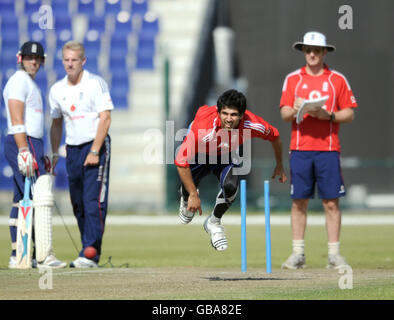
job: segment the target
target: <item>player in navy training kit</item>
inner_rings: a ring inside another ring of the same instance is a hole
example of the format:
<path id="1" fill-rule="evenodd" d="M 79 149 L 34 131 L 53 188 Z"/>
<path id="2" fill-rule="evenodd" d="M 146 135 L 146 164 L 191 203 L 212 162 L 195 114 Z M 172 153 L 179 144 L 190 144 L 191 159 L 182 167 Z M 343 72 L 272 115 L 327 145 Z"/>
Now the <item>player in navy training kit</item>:
<path id="1" fill-rule="evenodd" d="M 66 137 L 66 164 L 71 200 L 74 214 L 77 220 L 81 235 L 82 247 L 78 258 L 70 263 L 70 267 L 83 268 L 97 267 L 99 262 L 108 206 L 108 195 L 110 160 L 110 139 L 108 132 L 111 121 L 111 111 L 114 107 L 109 92 L 107 84 L 102 78 L 83 69 L 86 59 L 83 45 L 77 42 L 67 42 L 63 48 L 63 62 L 67 75 L 52 86 L 49 95 L 49 101 L 53 120 L 51 128 L 51 139 L 54 167 L 58 159 L 57 152 L 59 148 L 64 118 Z M 84 258 L 84 249 L 92 245 L 97 251 L 97 256 L 92 259 Z"/>

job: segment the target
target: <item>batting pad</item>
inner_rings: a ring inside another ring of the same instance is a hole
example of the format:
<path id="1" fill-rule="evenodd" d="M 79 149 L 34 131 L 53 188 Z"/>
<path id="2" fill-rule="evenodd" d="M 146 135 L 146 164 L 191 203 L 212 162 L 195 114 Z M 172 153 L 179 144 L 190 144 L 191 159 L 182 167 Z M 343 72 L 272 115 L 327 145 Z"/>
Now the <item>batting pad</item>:
<path id="1" fill-rule="evenodd" d="M 52 250 L 52 212 L 54 204 L 54 196 L 52 190 L 53 181 L 51 175 L 42 175 L 37 180 L 34 186 L 33 195 L 34 219 L 35 236 L 36 254 L 36 259 L 38 263 L 42 263 Z"/>

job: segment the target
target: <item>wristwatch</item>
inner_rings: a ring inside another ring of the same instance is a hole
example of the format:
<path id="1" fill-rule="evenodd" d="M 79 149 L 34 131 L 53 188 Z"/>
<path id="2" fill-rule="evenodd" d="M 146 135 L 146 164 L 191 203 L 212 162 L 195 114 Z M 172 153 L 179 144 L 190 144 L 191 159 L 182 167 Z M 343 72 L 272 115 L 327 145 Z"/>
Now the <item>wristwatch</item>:
<path id="1" fill-rule="evenodd" d="M 99 154 L 98 151 L 94 150 L 90 150 L 90 154 L 91 153 L 96 156 L 100 155 Z"/>
<path id="2" fill-rule="evenodd" d="M 335 121 L 335 115 L 333 111 L 330 116 L 330 121 L 333 122 Z"/>

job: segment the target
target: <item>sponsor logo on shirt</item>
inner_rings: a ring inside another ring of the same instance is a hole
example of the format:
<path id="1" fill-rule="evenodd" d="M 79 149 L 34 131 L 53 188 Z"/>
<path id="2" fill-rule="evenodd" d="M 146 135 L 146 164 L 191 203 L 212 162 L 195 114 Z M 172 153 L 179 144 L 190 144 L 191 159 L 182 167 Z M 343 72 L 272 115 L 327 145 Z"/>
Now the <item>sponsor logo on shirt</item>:
<path id="1" fill-rule="evenodd" d="M 314 90 L 310 92 L 309 95 L 309 99 L 317 99 L 321 97 L 321 93 L 317 90 Z"/>

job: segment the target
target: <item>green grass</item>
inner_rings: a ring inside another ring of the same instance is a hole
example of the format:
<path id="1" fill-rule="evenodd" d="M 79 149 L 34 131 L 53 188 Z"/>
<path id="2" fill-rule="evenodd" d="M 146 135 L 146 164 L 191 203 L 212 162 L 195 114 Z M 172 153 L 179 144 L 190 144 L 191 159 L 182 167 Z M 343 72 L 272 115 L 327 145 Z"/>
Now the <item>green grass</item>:
<path id="1" fill-rule="evenodd" d="M 247 225 L 247 245 L 248 273 L 240 273 L 241 259 L 240 226 L 225 226 L 230 248 L 224 252 L 216 252 L 210 245 L 208 237 L 200 224 L 173 226 L 118 226 L 108 225 L 105 231 L 101 264 L 105 264 L 111 256 L 111 264 L 92 272 L 68 269 L 55 271 L 57 289 L 47 293 L 37 289 L 37 280 L 41 275 L 35 270 L 7 270 L 10 247 L 8 227 L 0 225 L 0 299 L 7 299 L 22 292 L 27 294 L 26 298 L 41 299 L 68 299 L 77 297 L 97 299 L 394 299 L 394 257 L 392 247 L 394 240 L 393 226 L 343 226 L 341 236 L 341 251 L 353 269 L 354 281 L 353 290 L 339 290 L 338 285 L 339 274 L 335 271 L 325 269 L 327 261 L 327 238 L 324 226 L 308 226 L 306 236 L 306 255 L 308 268 L 303 270 L 281 270 L 280 265 L 287 258 L 291 251 L 291 235 L 289 226 L 271 226 L 273 274 L 269 275 L 265 273 L 265 239 L 264 226 Z M 76 258 L 76 251 L 63 226 L 55 226 L 53 230 L 55 255 L 62 260 L 70 261 Z M 85 293 L 85 285 L 98 280 L 102 281 L 93 292 Z M 79 235 L 76 225 L 69 228 L 79 245 Z M 120 268 L 127 264 L 129 269 Z M 31 282 L 25 283 L 26 278 Z"/>
<path id="2" fill-rule="evenodd" d="M 104 237 L 101 263 L 105 263 L 110 255 L 115 266 L 128 263 L 130 267 L 189 267 L 236 268 L 240 266 L 240 226 L 226 226 L 229 247 L 227 251 L 218 253 L 210 246 L 208 237 L 201 226 L 197 225 L 161 226 L 114 226 L 108 225 Z M 394 269 L 394 258 L 392 248 L 394 241 L 393 226 L 343 226 L 341 233 L 341 252 L 347 259 L 350 264 L 359 268 Z M 325 266 L 327 258 L 327 239 L 324 226 L 308 226 L 306 234 L 306 254 L 308 268 L 320 268 Z M 247 226 L 248 267 L 257 267 L 265 266 L 265 235 L 264 226 Z M 280 266 L 290 253 L 291 249 L 291 241 L 290 226 L 271 226 L 272 256 L 272 263 L 274 268 Z M 62 226 L 55 226 L 53 230 L 55 251 L 57 256 L 65 261 L 75 259 L 76 251 Z M 5 268 L 8 264 L 10 243 L 8 227 L 0 225 L 0 268 Z M 79 234 L 76 226 L 70 227 L 74 238 L 79 246 Z"/>

